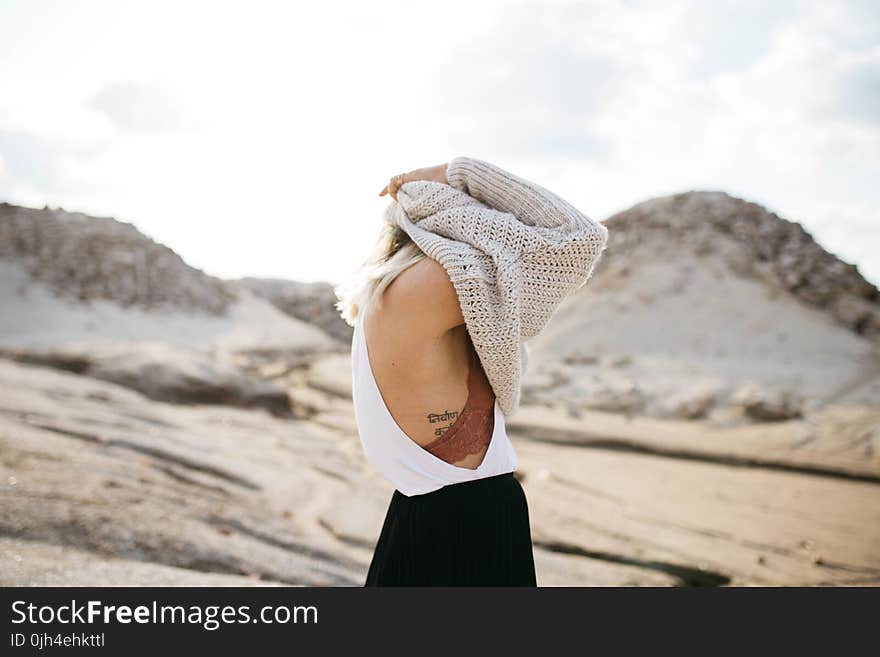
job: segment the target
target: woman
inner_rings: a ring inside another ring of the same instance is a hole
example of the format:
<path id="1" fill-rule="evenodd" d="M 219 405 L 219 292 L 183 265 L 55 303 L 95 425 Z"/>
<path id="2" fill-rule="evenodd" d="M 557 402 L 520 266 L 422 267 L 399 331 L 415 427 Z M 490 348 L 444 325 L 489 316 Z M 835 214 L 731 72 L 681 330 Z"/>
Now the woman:
<path id="1" fill-rule="evenodd" d="M 359 434 L 368 461 L 395 486 L 366 579 L 365 585 L 537 585 L 527 500 L 515 473 L 517 459 L 504 422 L 519 406 L 521 378 L 529 357 L 525 341 L 541 331 L 564 298 L 587 281 L 607 242 L 607 230 L 550 191 L 480 159 L 459 157 L 448 163 L 395 176 L 379 195 L 392 197 L 375 249 L 349 285 L 337 288 L 339 310 L 354 330 L 352 345 L 353 398 Z"/>

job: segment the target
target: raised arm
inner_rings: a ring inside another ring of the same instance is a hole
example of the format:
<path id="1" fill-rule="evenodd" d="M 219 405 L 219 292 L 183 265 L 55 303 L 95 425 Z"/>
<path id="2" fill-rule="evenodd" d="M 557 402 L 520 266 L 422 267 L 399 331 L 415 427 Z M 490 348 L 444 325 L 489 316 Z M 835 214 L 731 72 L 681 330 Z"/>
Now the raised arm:
<path id="1" fill-rule="evenodd" d="M 466 157 L 456 157 L 449 162 L 447 169 L 448 185 L 430 181 L 405 182 L 398 191 L 398 200 L 406 212 L 400 219 L 401 225 L 431 256 L 440 259 L 447 246 L 429 237 L 433 235 L 468 244 L 492 259 L 496 270 L 496 284 L 514 288 L 507 291 L 519 304 L 520 335 L 528 339 L 541 331 L 564 298 L 584 285 L 590 277 L 607 243 L 608 231 L 605 226 L 582 213 L 553 192 L 482 160 Z"/>
<path id="2" fill-rule="evenodd" d="M 592 220 L 556 194 L 537 184 L 522 178 L 486 161 L 469 157 L 456 157 L 447 164 L 448 184 L 493 208 L 511 213 L 527 225 L 555 229 L 565 234 L 584 232 L 594 232 L 605 237 L 608 230 L 601 224 Z"/>

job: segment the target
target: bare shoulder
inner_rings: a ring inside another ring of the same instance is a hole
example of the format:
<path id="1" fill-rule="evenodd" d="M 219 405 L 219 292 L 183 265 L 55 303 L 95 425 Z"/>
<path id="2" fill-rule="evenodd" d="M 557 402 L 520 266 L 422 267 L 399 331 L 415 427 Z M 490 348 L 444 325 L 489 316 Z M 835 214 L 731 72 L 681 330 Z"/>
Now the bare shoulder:
<path id="1" fill-rule="evenodd" d="M 464 323 L 457 294 L 447 272 L 439 262 L 429 257 L 425 257 L 405 270 L 389 285 L 384 294 L 384 303 L 388 313 L 396 318 L 408 330 L 423 336 L 438 335 Z"/>

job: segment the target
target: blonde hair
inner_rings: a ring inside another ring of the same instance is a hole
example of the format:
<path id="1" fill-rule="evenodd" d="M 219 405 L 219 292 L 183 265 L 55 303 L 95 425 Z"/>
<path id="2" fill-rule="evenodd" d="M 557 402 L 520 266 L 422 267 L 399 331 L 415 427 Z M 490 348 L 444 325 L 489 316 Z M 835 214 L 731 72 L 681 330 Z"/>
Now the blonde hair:
<path id="1" fill-rule="evenodd" d="M 338 300 L 335 305 L 342 317 L 350 326 L 354 326 L 361 309 L 366 304 L 375 303 L 380 306 L 382 293 L 399 274 L 426 256 L 414 241 L 394 220 L 395 203 L 391 203 L 385 211 L 378 238 L 368 256 L 348 278 L 334 287 L 334 292 Z"/>

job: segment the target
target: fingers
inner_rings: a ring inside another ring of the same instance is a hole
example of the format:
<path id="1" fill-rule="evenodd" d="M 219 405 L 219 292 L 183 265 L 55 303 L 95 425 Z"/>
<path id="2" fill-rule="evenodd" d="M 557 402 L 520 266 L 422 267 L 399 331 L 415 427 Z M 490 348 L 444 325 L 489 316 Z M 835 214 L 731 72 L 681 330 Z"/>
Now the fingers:
<path id="1" fill-rule="evenodd" d="M 402 180 L 396 176 L 391 179 L 388 185 L 387 184 L 379 194 L 379 196 L 383 196 L 387 194 L 391 195 L 394 200 L 397 201 L 397 193 L 400 187 L 403 183 L 407 182 L 405 174 Z"/>

